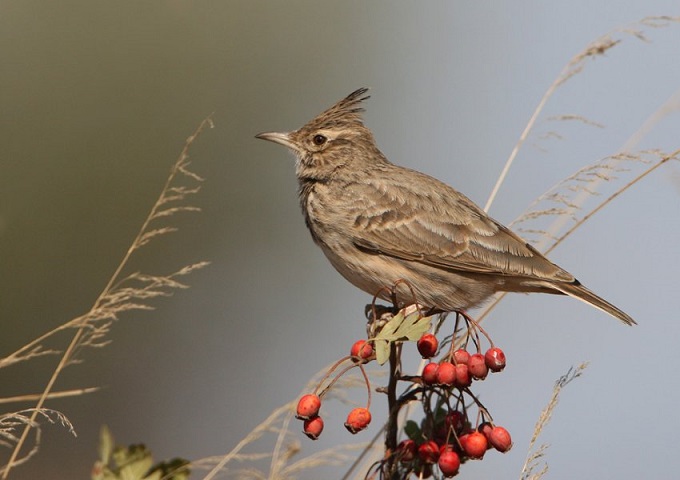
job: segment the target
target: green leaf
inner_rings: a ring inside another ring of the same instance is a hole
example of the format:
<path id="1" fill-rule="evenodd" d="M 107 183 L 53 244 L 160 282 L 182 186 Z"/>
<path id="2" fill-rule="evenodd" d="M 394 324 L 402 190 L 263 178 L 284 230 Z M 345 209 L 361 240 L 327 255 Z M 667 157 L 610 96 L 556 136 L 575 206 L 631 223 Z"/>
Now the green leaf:
<path id="1" fill-rule="evenodd" d="M 153 460 L 150 451 L 142 444 L 130 445 L 128 448 L 118 447 L 114 450 L 113 457 L 115 462 L 119 468 L 118 478 L 122 480 L 139 480 L 143 479 L 153 465 Z"/>
<path id="2" fill-rule="evenodd" d="M 181 458 L 174 458 L 169 461 L 159 463 L 152 468 L 152 473 L 143 480 L 155 480 L 156 477 L 151 476 L 158 473 L 158 479 L 177 480 L 187 480 L 190 474 L 189 461 Z"/>
<path id="3" fill-rule="evenodd" d="M 384 365 L 389 358 L 390 352 L 390 342 L 381 340 L 376 340 L 374 343 L 376 356 L 376 360 L 379 365 Z"/>
<path id="4" fill-rule="evenodd" d="M 437 424 L 443 422 L 448 412 L 448 410 L 443 408 L 441 405 L 436 411 L 434 417 L 434 423 Z"/>
<path id="5" fill-rule="evenodd" d="M 395 335 L 401 336 L 400 340 L 416 341 L 425 333 L 431 329 L 431 317 L 421 317 L 419 312 L 414 312 L 406 317 L 397 328 Z"/>
<path id="6" fill-rule="evenodd" d="M 412 313 L 405 317 L 402 309 L 390 320 L 386 323 L 374 339 L 376 358 L 377 362 L 382 366 L 389 358 L 391 344 L 395 342 L 404 341 L 416 341 L 426 332 L 431 328 L 431 317 L 421 317 L 418 311 Z"/>
<path id="7" fill-rule="evenodd" d="M 420 428 L 416 422 L 412 420 L 408 420 L 404 427 L 404 431 L 408 438 L 417 442 L 423 439 L 422 432 Z"/>
<path id="8" fill-rule="evenodd" d="M 114 440 L 112 435 L 109 429 L 106 425 L 102 425 L 100 432 L 99 455 L 101 461 L 104 465 L 108 465 L 113 451 L 114 445 Z"/>
<path id="9" fill-rule="evenodd" d="M 404 314 L 402 309 L 397 314 L 390 319 L 383 327 L 376 337 L 378 339 L 392 340 L 396 331 L 401 323 L 404 321 Z"/>
<path id="10" fill-rule="evenodd" d="M 151 452 L 142 444 L 133 444 L 128 447 L 114 446 L 113 436 L 106 425 L 101 427 L 99 451 L 101 459 L 96 462 L 92 470 L 91 480 L 187 480 L 190 474 L 189 461 L 181 458 L 174 458 L 168 461 L 158 463 L 154 467 Z M 114 465 L 108 466 L 112 459 Z"/>
<path id="11" fill-rule="evenodd" d="M 120 478 L 123 480 L 140 480 L 144 479 L 149 470 L 153 466 L 153 461 L 150 455 L 150 456 L 139 459 L 127 464 L 120 469 Z"/>

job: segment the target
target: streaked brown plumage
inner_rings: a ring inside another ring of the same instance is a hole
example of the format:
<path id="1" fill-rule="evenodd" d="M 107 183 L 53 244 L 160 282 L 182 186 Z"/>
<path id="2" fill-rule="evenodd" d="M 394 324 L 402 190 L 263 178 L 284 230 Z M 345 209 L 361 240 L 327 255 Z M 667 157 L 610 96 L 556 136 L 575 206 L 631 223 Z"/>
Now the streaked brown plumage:
<path id="1" fill-rule="evenodd" d="M 312 237 L 336 269 L 351 283 L 372 295 L 382 291 L 381 297 L 389 300 L 385 287 L 390 287 L 398 280 L 405 280 L 413 289 L 419 304 L 447 311 L 464 310 L 480 305 L 496 292 L 538 292 L 569 295 L 600 309 L 629 325 L 636 323 L 630 316 L 585 288 L 571 274 L 554 264 L 510 230 L 491 218 L 469 199 L 449 186 L 428 175 L 390 163 L 378 149 L 372 134 L 363 124 L 361 103 L 368 98 L 366 89 L 358 89 L 296 131 L 285 133 L 262 133 L 256 137 L 284 145 L 295 153 L 301 206 Z M 399 298 L 410 299 L 408 289 L 404 286 Z"/>

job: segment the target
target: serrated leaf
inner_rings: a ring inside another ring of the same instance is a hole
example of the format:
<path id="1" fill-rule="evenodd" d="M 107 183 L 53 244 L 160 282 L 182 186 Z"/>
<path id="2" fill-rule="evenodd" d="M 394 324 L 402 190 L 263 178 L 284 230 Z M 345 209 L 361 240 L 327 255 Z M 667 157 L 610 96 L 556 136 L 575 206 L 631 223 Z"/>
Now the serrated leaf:
<path id="1" fill-rule="evenodd" d="M 424 333 L 430 329 L 431 325 L 431 317 L 421 317 L 419 313 L 415 312 L 405 317 L 401 311 L 388 322 L 384 326 L 375 338 L 375 340 L 384 340 L 390 342 L 409 340 L 414 341 L 418 339 Z"/>
<path id="2" fill-rule="evenodd" d="M 376 337 L 376 339 L 382 339 L 390 341 L 392 340 L 395 332 L 404 319 L 403 311 L 399 311 L 396 315 L 391 318 L 382 328 Z"/>
<path id="3" fill-rule="evenodd" d="M 414 312 L 405 317 L 402 310 L 386 323 L 374 339 L 374 343 L 377 362 L 381 365 L 385 364 L 389 358 L 391 344 L 397 341 L 416 340 L 431 328 L 431 317 L 421 317 L 419 312 Z"/>
<path id="4" fill-rule="evenodd" d="M 411 341 L 416 341 L 431 328 L 431 317 L 421 317 L 418 312 L 414 312 L 405 318 L 398 327 L 394 334 L 401 336 L 400 340 L 404 340 L 407 339 Z"/>

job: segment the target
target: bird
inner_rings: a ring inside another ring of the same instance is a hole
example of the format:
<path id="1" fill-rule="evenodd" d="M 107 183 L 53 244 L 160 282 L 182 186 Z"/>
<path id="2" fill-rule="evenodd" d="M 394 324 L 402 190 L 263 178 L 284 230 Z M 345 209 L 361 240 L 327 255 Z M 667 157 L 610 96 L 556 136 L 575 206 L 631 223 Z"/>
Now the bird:
<path id="1" fill-rule="evenodd" d="M 482 305 L 498 292 L 544 293 L 569 295 L 607 313 L 628 325 L 636 324 L 632 317 L 585 287 L 570 273 L 553 263 L 529 243 L 490 216 L 466 196 L 448 185 L 424 173 L 391 163 L 378 148 L 374 136 L 363 122 L 364 103 L 369 97 L 367 88 L 360 88 L 327 109 L 300 128 L 289 132 L 263 132 L 255 137 L 285 146 L 294 153 L 300 205 L 311 236 L 333 266 L 346 280 L 363 291 L 387 301 L 394 301 L 396 287 L 399 298 L 414 299 L 414 303 L 441 312 L 463 312 Z"/>

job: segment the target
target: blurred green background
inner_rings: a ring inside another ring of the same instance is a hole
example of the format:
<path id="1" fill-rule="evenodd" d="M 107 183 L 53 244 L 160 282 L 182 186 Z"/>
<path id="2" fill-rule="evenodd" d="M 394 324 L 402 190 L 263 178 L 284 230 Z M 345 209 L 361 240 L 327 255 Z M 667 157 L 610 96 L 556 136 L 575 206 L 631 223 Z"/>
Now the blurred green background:
<path id="1" fill-rule="evenodd" d="M 187 136 L 212 111 L 216 125 L 191 150 L 194 171 L 207 179 L 193 203 L 204 212 L 175 218 L 181 230 L 143 249 L 130 268 L 163 275 L 194 261 L 209 260 L 213 265 L 187 278 L 192 288 L 155 303 L 156 311 L 128 314 L 114 326 L 107 348 L 82 352 L 83 363 L 66 370 L 55 390 L 101 385 L 100 393 L 48 402 L 75 423 L 77 439 L 58 426 L 45 426 L 40 454 L 10 478 L 89 478 L 101 423 L 107 423 L 121 444 L 145 442 L 159 459 L 177 456 L 193 459 L 225 453 L 276 407 L 295 397 L 313 373 L 347 352 L 352 342 L 364 335 L 363 306 L 371 299 L 336 275 L 309 237 L 299 211 L 292 157 L 281 148 L 253 139 L 262 130 L 292 130 L 358 87 L 372 87 L 365 117 L 383 152 L 394 162 L 433 174 L 483 205 L 507 157 L 541 97 L 569 59 L 600 35 L 653 14 L 678 14 L 677 1 L 518 2 L 206 1 L 0 1 L 0 354 L 7 355 L 39 335 L 88 310 L 114 270 L 156 198 Z M 641 325 L 631 330 L 571 299 L 512 295 L 494 313 L 487 327 L 509 357 L 508 371 L 483 385 L 483 399 L 516 440 L 514 451 L 465 466 L 465 476 L 517 477 L 534 423 L 557 377 L 582 360 L 593 361 L 584 378 L 569 388 L 547 432 L 551 478 L 672 478 L 680 466 L 674 448 L 680 380 L 671 372 L 677 362 L 678 304 L 680 169 L 670 164 L 620 198 L 550 256 L 596 291 L 631 314 Z M 520 214 L 535 197 L 580 167 L 617 151 L 680 86 L 680 24 L 661 29 L 646 28 L 650 44 L 625 36 L 625 42 L 559 89 L 517 160 L 490 213 L 505 224 Z M 41 392 L 58 359 L 45 357 L 0 372 L 0 397 Z M 677 111 L 657 126 L 638 148 L 679 148 Z M 317 448 L 369 438 L 378 430 L 378 421 L 361 437 L 349 438 L 341 425 L 346 407 L 337 407 Z M 607 126 L 603 129 L 545 121 L 558 114 L 580 114 Z M 539 138 L 555 129 L 563 140 Z M 306 472 L 300 478 L 319 478 L 319 472 Z M 11 403 L 4 411 L 28 407 Z"/>

